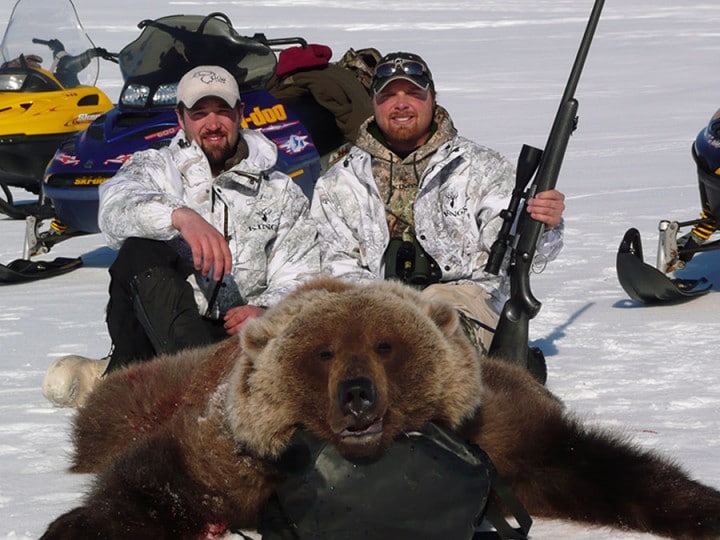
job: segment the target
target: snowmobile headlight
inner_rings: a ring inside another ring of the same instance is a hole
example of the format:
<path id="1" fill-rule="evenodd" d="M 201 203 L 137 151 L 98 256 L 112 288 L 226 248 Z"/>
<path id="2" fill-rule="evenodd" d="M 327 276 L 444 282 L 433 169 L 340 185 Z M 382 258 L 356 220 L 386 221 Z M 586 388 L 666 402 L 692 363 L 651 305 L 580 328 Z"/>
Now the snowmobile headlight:
<path id="1" fill-rule="evenodd" d="M 150 91 L 149 87 L 136 84 L 130 84 L 124 90 L 121 97 L 121 103 L 124 105 L 134 107 L 143 107 L 147 102 Z"/>
<path id="2" fill-rule="evenodd" d="M 159 86 L 153 97 L 152 102 L 153 106 L 173 106 L 176 104 L 177 88 L 177 83 L 173 83 L 169 84 L 164 84 Z"/>
<path id="3" fill-rule="evenodd" d="M 0 78 L 0 91 L 17 91 L 21 89 L 25 80 L 27 76 L 26 74 L 3 74 Z"/>

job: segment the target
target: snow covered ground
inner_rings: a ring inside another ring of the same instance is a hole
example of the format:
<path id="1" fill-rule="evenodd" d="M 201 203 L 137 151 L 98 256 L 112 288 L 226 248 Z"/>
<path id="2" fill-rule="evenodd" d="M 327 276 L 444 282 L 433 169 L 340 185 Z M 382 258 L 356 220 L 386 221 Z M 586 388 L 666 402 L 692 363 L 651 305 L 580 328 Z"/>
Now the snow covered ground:
<path id="1" fill-rule="evenodd" d="M 567 244 L 559 259 L 532 280 L 533 290 L 544 306 L 531 325 L 531 339 L 547 353 L 549 372 L 548 386 L 587 421 L 629 434 L 641 445 L 676 457 L 695 478 L 720 487 L 720 391 L 718 301 L 715 291 L 686 305 L 644 308 L 628 300 L 615 278 L 615 253 L 626 228 L 638 226 L 645 241 L 646 259 L 654 258 L 658 218 L 691 219 L 699 210 L 695 170 L 690 154 L 691 142 L 719 105 L 717 59 L 720 54 L 720 4 L 715 0 L 610 0 L 605 7 L 578 91 L 580 124 L 570 142 L 558 185 L 567 195 Z M 139 20 L 177 13 L 226 12 L 242 33 L 265 32 L 268 37 L 304 36 L 309 42 L 329 44 L 338 59 L 348 47 L 374 46 L 383 52 L 403 49 L 421 53 L 433 69 L 441 103 L 450 110 L 461 132 L 515 159 L 522 143 L 543 147 L 593 2 L 589 0 L 393 0 L 256 0 L 210 1 L 126 0 L 116 3 L 75 0 L 77 11 L 97 45 L 116 51 L 137 35 Z M 44 372 L 51 361 L 70 352 L 101 358 L 110 348 L 104 325 L 108 267 L 114 255 L 95 234 L 58 245 L 49 256 L 83 256 L 86 265 L 73 273 L 42 282 L 0 288 L 0 539 L 37 539 L 51 520 L 78 503 L 90 478 L 66 473 L 70 411 L 51 407 L 39 393 Z M 534 539 L 636 539 L 653 537 L 538 519 L 532 530 Z M 0 260 L 7 262 L 22 255 L 23 223 L 0 219 Z M 720 256 L 710 253 L 694 258 L 687 273 L 705 274 L 720 287 Z M 121 86 L 119 72 L 105 66 L 99 83 L 115 100 Z M 14 2 L 0 2 L 0 21 L 7 21 Z"/>

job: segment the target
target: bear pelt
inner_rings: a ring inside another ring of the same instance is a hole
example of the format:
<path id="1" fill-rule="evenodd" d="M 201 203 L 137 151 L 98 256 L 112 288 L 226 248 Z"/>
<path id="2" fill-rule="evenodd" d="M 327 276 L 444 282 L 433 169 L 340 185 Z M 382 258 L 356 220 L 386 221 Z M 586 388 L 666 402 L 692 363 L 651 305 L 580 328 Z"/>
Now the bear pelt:
<path id="1" fill-rule="evenodd" d="M 74 418 L 72 471 L 95 473 L 94 482 L 82 505 L 52 521 L 42 539 L 123 539 L 204 538 L 224 530 L 254 529 L 280 478 L 275 463 L 299 427 L 335 445 L 341 455 L 349 459 L 377 457 L 402 433 L 418 429 L 431 420 L 445 426 L 484 449 L 531 515 L 643 531 L 674 538 L 720 538 L 720 492 L 692 480 L 676 463 L 655 453 L 639 449 L 624 437 L 586 426 L 564 408 L 561 402 L 524 370 L 501 360 L 480 358 L 464 336 L 455 311 L 446 304 L 424 300 L 421 293 L 397 283 L 352 284 L 323 277 L 306 284 L 261 317 L 248 322 L 239 336 L 213 346 L 162 357 L 115 372 L 103 379 Z M 342 390 L 347 382 L 360 379 L 372 387 L 372 398 L 358 404 Z"/>

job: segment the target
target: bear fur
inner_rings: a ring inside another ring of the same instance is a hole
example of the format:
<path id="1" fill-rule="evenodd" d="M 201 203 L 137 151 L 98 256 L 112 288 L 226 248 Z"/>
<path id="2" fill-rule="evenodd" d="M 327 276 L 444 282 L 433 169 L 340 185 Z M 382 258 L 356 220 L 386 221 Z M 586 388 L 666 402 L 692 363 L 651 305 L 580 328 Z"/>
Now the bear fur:
<path id="1" fill-rule="evenodd" d="M 52 522 L 42 539 L 203 538 L 224 530 L 254 529 L 280 478 L 274 464 L 298 427 L 332 443 L 348 459 L 378 457 L 401 433 L 421 429 L 429 420 L 445 426 L 484 449 L 532 516 L 571 520 L 642 531 L 679 539 L 720 538 L 720 492 L 691 480 L 678 465 L 606 431 L 587 427 L 565 410 L 561 402 L 524 370 L 499 360 L 479 357 L 463 333 L 455 311 L 448 305 L 424 300 L 417 291 L 391 281 L 360 285 L 322 278 L 307 284 L 259 318 L 248 321 L 240 335 L 213 346 L 162 357 L 111 373 L 100 382 L 73 421 L 74 453 L 71 471 L 95 473 L 95 482 L 83 504 Z M 372 386 L 372 399 L 358 401 L 341 390 L 346 383 L 360 379 Z"/>

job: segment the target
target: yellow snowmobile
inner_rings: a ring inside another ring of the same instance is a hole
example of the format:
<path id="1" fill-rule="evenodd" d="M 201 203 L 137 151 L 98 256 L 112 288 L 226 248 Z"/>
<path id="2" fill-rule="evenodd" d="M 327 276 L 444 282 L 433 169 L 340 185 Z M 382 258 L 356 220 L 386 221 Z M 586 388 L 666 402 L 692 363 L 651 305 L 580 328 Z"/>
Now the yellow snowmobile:
<path id="1" fill-rule="evenodd" d="M 114 106 L 104 92 L 94 86 L 98 75 L 99 57 L 117 63 L 117 56 L 94 46 L 83 30 L 71 1 L 53 4 L 50 18 L 47 3 L 43 0 L 17 0 L 0 47 L 0 184 L 5 200 L 0 197 L 0 211 L 12 217 L 23 219 L 29 212 L 37 213 L 37 205 L 15 204 L 9 186 L 18 187 L 36 194 L 40 193 L 44 170 L 60 144 L 68 137 L 84 129 L 96 118 Z"/>

